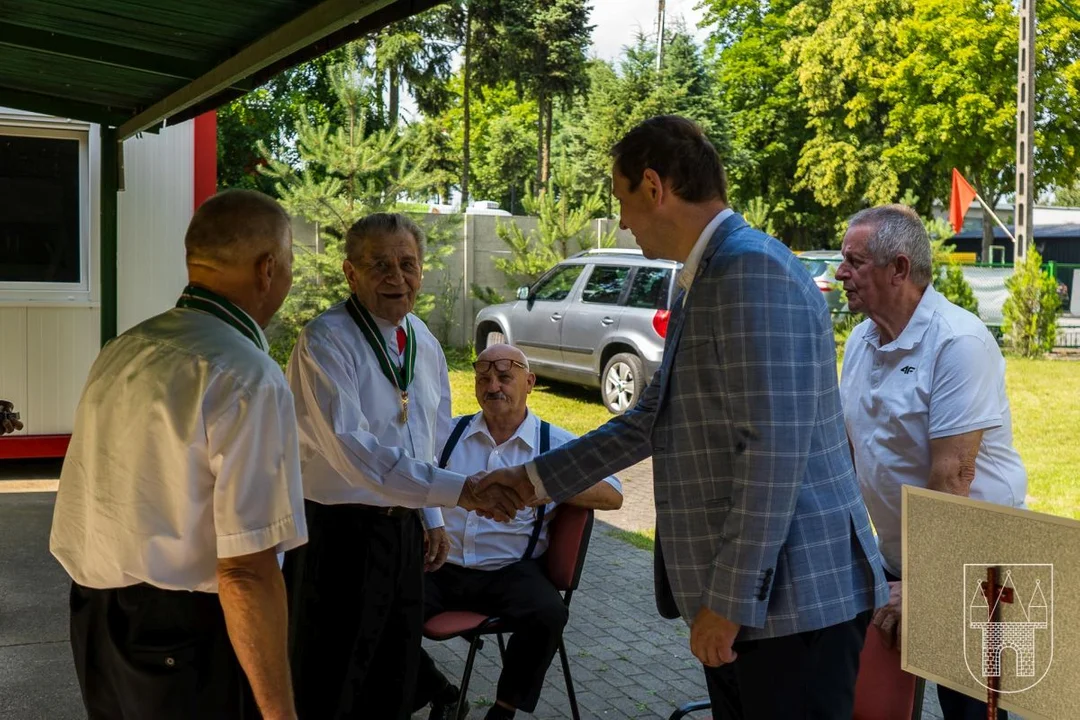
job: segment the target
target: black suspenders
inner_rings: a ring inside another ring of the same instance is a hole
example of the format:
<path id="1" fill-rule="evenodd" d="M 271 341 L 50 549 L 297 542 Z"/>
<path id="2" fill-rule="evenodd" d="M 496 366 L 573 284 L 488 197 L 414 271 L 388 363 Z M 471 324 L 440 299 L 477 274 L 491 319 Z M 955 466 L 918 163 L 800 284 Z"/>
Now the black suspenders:
<path id="1" fill-rule="evenodd" d="M 460 418 L 444 446 L 439 462 L 439 467 L 445 469 L 451 455 L 465 430 L 476 415 L 474 414 Z M 522 559 L 530 559 L 538 542 L 542 528 L 546 507 L 542 505 L 536 508 L 536 517 L 528 545 Z M 546 453 L 550 448 L 550 426 L 548 422 L 541 420 L 539 454 Z"/>

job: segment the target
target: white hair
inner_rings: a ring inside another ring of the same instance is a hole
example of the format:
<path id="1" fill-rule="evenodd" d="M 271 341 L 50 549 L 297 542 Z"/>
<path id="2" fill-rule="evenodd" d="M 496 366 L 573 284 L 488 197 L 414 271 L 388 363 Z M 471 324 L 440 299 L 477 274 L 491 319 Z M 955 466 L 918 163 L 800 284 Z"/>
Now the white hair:
<path id="1" fill-rule="evenodd" d="M 912 282 L 923 289 L 932 281 L 932 252 L 929 237 L 922 220 L 915 210 L 905 205 L 894 204 L 865 209 L 855 214 L 849 221 L 849 229 L 858 226 L 872 226 L 874 230 L 867 243 L 867 248 L 876 266 L 883 266 L 892 262 L 901 254 L 910 260 L 910 275 Z"/>

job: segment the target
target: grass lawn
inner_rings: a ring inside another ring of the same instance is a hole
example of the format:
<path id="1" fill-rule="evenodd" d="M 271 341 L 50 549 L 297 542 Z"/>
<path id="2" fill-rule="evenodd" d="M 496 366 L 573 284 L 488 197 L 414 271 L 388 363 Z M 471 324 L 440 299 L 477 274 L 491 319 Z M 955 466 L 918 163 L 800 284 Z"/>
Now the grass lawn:
<path id="1" fill-rule="evenodd" d="M 1027 360 L 1009 357 L 1007 361 L 1007 391 L 1011 405 L 1014 441 L 1028 472 L 1029 482 L 1029 508 L 1039 512 L 1080 519 L 1080 362 L 1064 360 Z M 580 435 L 606 422 L 611 416 L 600 402 L 598 390 L 539 381 L 530 399 L 530 407 L 539 415 Z M 472 413 L 477 410 L 472 373 L 466 357 L 449 357 L 454 414 Z M 636 546 L 651 549 L 652 533 L 631 533 L 619 531 L 619 537 Z"/>

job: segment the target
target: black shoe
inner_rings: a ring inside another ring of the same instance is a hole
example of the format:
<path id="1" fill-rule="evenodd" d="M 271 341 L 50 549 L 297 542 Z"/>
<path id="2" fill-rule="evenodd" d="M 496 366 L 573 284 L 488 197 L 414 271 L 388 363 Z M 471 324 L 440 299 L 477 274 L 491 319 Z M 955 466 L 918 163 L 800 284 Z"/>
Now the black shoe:
<path id="1" fill-rule="evenodd" d="M 470 708 L 470 703 L 466 699 L 460 711 L 456 713 L 459 693 L 459 688 L 451 686 L 445 690 L 431 702 L 431 710 L 427 720 L 461 720 L 467 716 Z"/>

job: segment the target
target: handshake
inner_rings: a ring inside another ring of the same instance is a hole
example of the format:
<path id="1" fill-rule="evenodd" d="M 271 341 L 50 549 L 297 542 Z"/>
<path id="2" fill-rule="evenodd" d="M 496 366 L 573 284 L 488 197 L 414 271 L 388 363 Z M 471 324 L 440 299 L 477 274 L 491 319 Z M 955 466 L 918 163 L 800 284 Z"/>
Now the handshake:
<path id="1" fill-rule="evenodd" d="M 536 497 L 536 492 L 524 466 L 517 466 L 474 475 L 466 480 L 458 500 L 457 506 L 475 512 L 483 517 L 506 523 L 516 516 L 517 511 L 547 503 L 549 499 Z"/>

